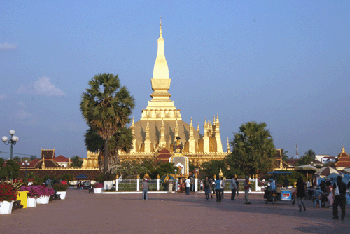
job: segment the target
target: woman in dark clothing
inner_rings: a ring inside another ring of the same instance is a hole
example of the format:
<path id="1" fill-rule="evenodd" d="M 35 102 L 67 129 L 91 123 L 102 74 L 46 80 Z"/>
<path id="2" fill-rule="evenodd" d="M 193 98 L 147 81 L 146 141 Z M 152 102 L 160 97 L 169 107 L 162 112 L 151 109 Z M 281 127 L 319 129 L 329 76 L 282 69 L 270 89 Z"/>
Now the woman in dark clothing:
<path id="1" fill-rule="evenodd" d="M 210 190 L 211 183 L 210 185 L 210 180 L 208 178 L 207 176 L 204 182 L 204 188 L 206 200 L 210 199 L 209 198 Z"/>
<path id="2" fill-rule="evenodd" d="M 297 181 L 297 186 L 296 184 L 297 190 L 297 198 L 299 209 L 300 209 L 299 212 L 302 212 L 302 206 L 304 209 L 305 212 L 306 210 L 305 206 L 304 204 L 303 199 L 305 196 L 305 189 L 306 191 L 305 187 L 306 185 L 303 181 L 301 177 L 299 177 Z"/>

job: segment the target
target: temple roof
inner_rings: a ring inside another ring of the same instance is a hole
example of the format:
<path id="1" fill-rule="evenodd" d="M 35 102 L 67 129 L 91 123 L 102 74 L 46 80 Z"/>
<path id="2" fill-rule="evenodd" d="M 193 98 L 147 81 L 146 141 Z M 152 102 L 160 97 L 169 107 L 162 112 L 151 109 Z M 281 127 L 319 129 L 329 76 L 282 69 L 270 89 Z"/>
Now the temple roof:
<path id="1" fill-rule="evenodd" d="M 67 158 L 61 155 L 59 155 L 59 156 L 54 158 L 53 160 L 56 162 L 69 162 L 69 158 Z"/>
<path id="2" fill-rule="evenodd" d="M 41 149 L 41 158 L 50 159 L 56 158 L 55 157 L 55 149 Z"/>
<path id="3" fill-rule="evenodd" d="M 146 135 L 146 130 L 147 122 L 149 123 L 150 133 L 150 139 L 152 143 L 159 143 L 162 121 L 163 120 L 140 120 L 135 123 L 135 138 L 139 143 L 144 142 Z M 164 120 L 164 124 L 165 130 L 164 128 L 165 141 L 169 143 L 173 143 L 175 138 L 175 134 L 174 129 L 176 125 L 176 120 Z M 189 140 L 190 134 L 190 125 L 181 120 L 178 120 L 178 129 L 179 129 L 178 133 L 180 138 L 183 143 Z M 200 138 L 198 132 L 194 129 L 194 137 L 196 140 Z"/>
<path id="4" fill-rule="evenodd" d="M 344 147 L 342 147 L 342 151 L 338 156 L 338 160 L 336 164 L 335 163 L 335 167 L 350 167 L 350 159 L 349 154 L 346 153 Z"/>

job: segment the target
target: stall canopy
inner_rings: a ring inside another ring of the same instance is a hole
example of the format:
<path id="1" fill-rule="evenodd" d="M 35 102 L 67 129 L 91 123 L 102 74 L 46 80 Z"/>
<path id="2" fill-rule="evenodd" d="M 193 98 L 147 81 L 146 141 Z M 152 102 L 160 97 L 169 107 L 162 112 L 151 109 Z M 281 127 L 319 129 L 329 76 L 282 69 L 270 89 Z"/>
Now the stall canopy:
<path id="1" fill-rule="evenodd" d="M 78 179 L 87 179 L 88 177 L 84 174 L 80 174 L 75 178 Z"/>
<path id="2" fill-rule="evenodd" d="M 318 169 L 316 167 L 309 165 L 303 165 L 295 167 L 295 170 L 298 171 L 304 171 L 307 172 L 305 171 L 314 172 Z"/>
<path id="3" fill-rule="evenodd" d="M 333 167 L 323 167 L 319 169 L 315 172 L 315 175 L 317 175 L 321 177 L 322 178 L 324 178 L 333 173 L 338 174 L 340 173 Z"/>
<path id="4" fill-rule="evenodd" d="M 306 173 L 307 175 L 307 179 L 309 178 L 309 174 L 313 174 L 317 169 L 316 167 L 309 165 L 303 165 L 295 167 L 295 170 L 301 172 Z"/>

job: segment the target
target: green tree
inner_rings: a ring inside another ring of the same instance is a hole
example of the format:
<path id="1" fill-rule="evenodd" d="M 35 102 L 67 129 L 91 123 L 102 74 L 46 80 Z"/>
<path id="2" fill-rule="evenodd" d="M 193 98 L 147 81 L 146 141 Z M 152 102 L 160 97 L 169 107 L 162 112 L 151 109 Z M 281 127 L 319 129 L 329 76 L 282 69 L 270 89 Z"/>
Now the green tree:
<path id="1" fill-rule="evenodd" d="M 7 160 L 6 163 L 5 169 L 7 172 L 6 178 L 13 179 L 19 177 L 19 175 L 20 165 L 13 160 Z"/>
<path id="2" fill-rule="evenodd" d="M 63 181 L 67 181 L 68 182 L 73 180 L 74 178 L 72 174 L 67 173 L 67 174 L 62 175 L 62 179 Z"/>
<path id="3" fill-rule="evenodd" d="M 312 149 L 309 149 L 309 150 L 305 152 L 303 157 L 298 160 L 297 165 L 309 165 L 310 163 L 315 161 L 316 154 L 315 153 Z"/>
<path id="4" fill-rule="evenodd" d="M 19 156 L 15 156 L 14 158 L 13 156 L 13 161 L 17 162 L 21 162 L 21 158 Z"/>
<path id="5" fill-rule="evenodd" d="M 89 81 L 89 88 L 83 93 L 80 106 L 83 116 L 89 126 L 99 134 L 104 141 L 104 172 L 108 173 L 108 141 L 122 128 L 130 121 L 129 115 L 131 114 L 134 107 L 134 99 L 125 86 L 121 87 L 118 75 L 114 76 L 113 74 L 99 74 L 94 76 L 92 80 Z"/>
<path id="6" fill-rule="evenodd" d="M 78 168 L 82 167 L 83 162 L 84 161 L 77 156 L 73 156 L 75 157 L 72 157 L 72 162 L 71 167 Z"/>
<path id="7" fill-rule="evenodd" d="M 132 146 L 132 142 L 133 138 L 132 134 L 132 130 L 126 127 L 123 127 L 117 131 L 113 136 L 113 137 L 108 140 L 108 153 L 111 157 L 115 157 L 119 149 L 123 150 L 126 152 L 130 150 Z M 104 141 L 97 132 L 91 128 L 89 129 L 88 129 L 84 135 L 85 139 L 85 146 L 86 144 L 88 150 L 92 152 L 104 152 Z M 108 168 L 111 168 L 111 165 L 109 165 Z"/>
<path id="8" fill-rule="evenodd" d="M 234 139 L 230 143 L 233 149 L 232 153 L 226 157 L 227 161 L 231 168 L 235 168 L 243 172 L 247 175 L 248 174 L 265 173 L 272 169 L 275 158 L 276 151 L 274 144 L 273 139 L 270 133 L 266 128 L 267 127 L 266 123 L 247 122 L 249 123 L 244 124 L 243 123 L 239 129 L 239 132 L 234 134 Z"/>
<path id="9" fill-rule="evenodd" d="M 179 174 L 179 172 L 178 168 L 174 166 L 174 163 L 164 162 L 161 161 L 157 162 L 157 167 L 156 167 L 154 172 L 152 176 L 150 177 L 155 178 L 159 174 L 161 176 L 165 175 L 166 174 L 175 174 L 175 169 L 177 170 L 177 174 Z"/>
<path id="10" fill-rule="evenodd" d="M 213 178 L 215 174 L 216 175 L 218 176 L 220 169 L 224 172 L 222 173 L 226 172 L 225 164 L 223 160 L 210 160 L 212 161 L 202 163 L 200 173 L 211 178 Z"/>
<path id="11" fill-rule="evenodd" d="M 4 165 L 4 159 L 2 158 L 0 158 L 0 180 L 3 181 L 8 177 L 8 174 L 6 166 L 2 166 Z"/>

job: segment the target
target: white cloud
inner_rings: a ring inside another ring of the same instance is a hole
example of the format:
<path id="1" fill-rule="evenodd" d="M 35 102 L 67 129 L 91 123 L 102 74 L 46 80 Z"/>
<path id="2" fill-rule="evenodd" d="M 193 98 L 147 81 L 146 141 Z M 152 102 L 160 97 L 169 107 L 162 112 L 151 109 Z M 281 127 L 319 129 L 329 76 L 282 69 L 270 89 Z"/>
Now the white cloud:
<path id="1" fill-rule="evenodd" d="M 21 86 L 18 91 L 18 93 L 23 94 L 43 95 L 48 96 L 57 96 L 62 97 L 67 95 L 62 91 L 60 89 L 56 88 L 54 84 L 51 83 L 49 78 L 47 77 L 43 77 L 41 78 L 40 78 L 36 81 L 28 85 L 30 86 L 26 87 L 22 85 Z"/>
<path id="2" fill-rule="evenodd" d="M 5 94 L 0 94 L 0 100 L 2 100 L 7 99 L 7 95 Z"/>
<path id="3" fill-rule="evenodd" d="M 0 43 L 0 50 L 13 50 L 17 49 L 17 45 L 13 43 L 12 43 L 2 42 L 4 43 Z"/>
<path id="4" fill-rule="evenodd" d="M 31 118 L 33 115 L 31 113 L 27 112 L 26 111 L 22 109 L 23 110 L 19 110 L 16 115 L 17 119 L 18 119 L 22 120 Z"/>

